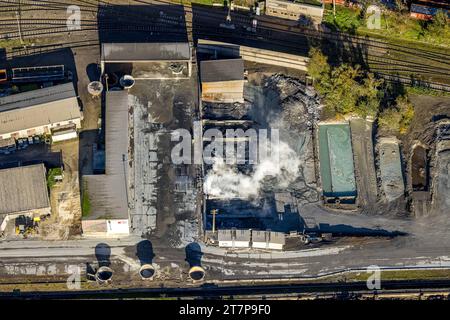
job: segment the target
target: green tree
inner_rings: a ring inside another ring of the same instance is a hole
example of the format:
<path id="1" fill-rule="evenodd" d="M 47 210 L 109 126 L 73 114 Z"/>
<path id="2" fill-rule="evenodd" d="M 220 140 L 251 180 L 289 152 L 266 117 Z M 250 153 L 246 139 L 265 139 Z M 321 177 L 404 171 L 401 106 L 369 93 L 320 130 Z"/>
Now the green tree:
<path id="1" fill-rule="evenodd" d="M 396 135 L 401 134 L 405 134 L 410 126 L 411 122 L 414 117 L 414 108 L 408 99 L 404 96 L 399 96 L 396 100 L 395 106 L 384 110 L 380 115 L 378 119 L 379 127 L 388 132 Z"/>
<path id="2" fill-rule="evenodd" d="M 426 30 L 424 30 L 425 35 L 427 32 L 429 36 L 434 37 L 448 37 L 450 33 L 450 29 L 448 21 L 448 16 L 446 12 L 440 9 L 441 10 L 438 10 L 432 21 L 426 26 Z"/>
<path id="3" fill-rule="evenodd" d="M 361 116 L 364 117 L 370 116 L 374 118 L 377 114 L 379 109 L 382 93 L 380 89 L 384 82 L 382 79 L 377 79 L 372 73 L 368 73 L 359 89 L 360 89 L 358 102 L 356 106 L 355 112 Z"/>
<path id="4" fill-rule="evenodd" d="M 309 59 L 307 67 L 308 67 L 308 72 L 311 77 L 316 80 L 320 81 L 323 76 L 328 75 L 330 71 L 330 67 L 328 63 L 327 57 L 318 49 L 314 47 L 310 49 L 309 54 L 310 59 Z"/>
<path id="5" fill-rule="evenodd" d="M 437 29 L 440 30 L 444 29 L 448 27 L 448 16 L 446 12 L 444 10 L 440 9 L 439 9 L 433 19 L 432 26 Z"/>
<path id="6" fill-rule="evenodd" d="M 375 116 L 378 112 L 380 100 L 380 93 L 379 88 L 383 82 L 370 73 L 366 74 L 362 72 L 359 66 L 352 67 L 351 65 L 343 64 L 337 67 L 333 68 L 328 64 L 327 57 L 319 50 L 315 48 L 310 50 L 310 59 L 308 65 L 308 72 L 314 79 L 314 87 L 323 98 L 325 105 L 327 115 L 334 115 L 338 114 L 343 115 L 351 113 L 355 113 L 363 117 L 370 116 Z"/>
<path id="7" fill-rule="evenodd" d="M 344 64 L 332 70 L 329 86 L 325 98 L 325 103 L 327 104 L 339 114 L 347 114 L 352 112 L 355 110 L 357 98 L 360 91 L 359 85 L 356 79 L 360 74 L 359 67 L 354 68 L 346 64 Z"/>

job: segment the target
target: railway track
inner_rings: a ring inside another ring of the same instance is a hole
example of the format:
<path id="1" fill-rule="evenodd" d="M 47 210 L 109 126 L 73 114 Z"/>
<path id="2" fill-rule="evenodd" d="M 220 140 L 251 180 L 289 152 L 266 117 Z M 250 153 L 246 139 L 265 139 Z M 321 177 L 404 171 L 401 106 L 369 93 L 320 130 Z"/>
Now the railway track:
<path id="1" fill-rule="evenodd" d="M 57 36 L 68 33 L 75 34 L 82 32 L 113 32 L 117 31 L 134 32 L 146 31 L 155 34 L 169 34 L 180 35 L 193 32 L 195 38 L 205 37 L 249 41 L 256 41 L 270 45 L 275 45 L 284 50 L 299 54 L 306 54 L 311 40 L 327 41 L 334 45 L 346 46 L 348 50 L 356 46 L 362 46 L 368 50 L 366 61 L 371 70 L 388 80 L 394 78 L 401 78 L 408 74 L 431 79 L 435 76 L 445 79 L 450 83 L 450 56 L 438 52 L 414 50 L 400 45 L 395 45 L 377 40 L 362 37 L 323 32 L 275 23 L 266 17 L 258 17 L 258 31 L 255 38 L 255 34 L 242 29 L 230 31 L 218 28 L 218 23 L 224 19 L 225 12 L 202 8 L 185 7 L 185 12 L 198 13 L 193 18 L 192 23 L 183 19 L 180 15 L 180 9 L 166 6 L 163 13 L 151 14 L 129 10 L 124 13 L 108 3 L 103 1 L 95 1 L 105 7 L 102 9 L 88 1 L 70 1 L 80 5 L 88 3 L 87 8 L 98 14 L 97 19 L 88 19 L 82 20 L 82 29 L 68 31 L 64 19 L 42 19 L 38 21 L 34 19 L 22 19 L 22 34 L 24 38 L 35 38 Z M 251 24 L 252 18 L 240 13 L 233 13 L 232 21 L 243 26 Z M 15 39 L 19 37 L 19 32 L 11 28 L 0 33 L 0 39 Z M 33 4 L 65 6 L 69 1 L 65 2 L 61 1 L 32 1 Z M 144 5 L 157 3 L 168 4 L 168 1 L 154 1 L 150 2 L 137 0 L 132 2 Z M 0 29 L 3 30 L 15 20 L 8 19 L 0 22 Z M 287 36 L 289 39 L 280 39 L 280 35 Z M 437 87 L 436 83 L 429 81 L 433 86 Z M 443 87 L 447 88 L 446 84 L 439 84 Z M 175 17 L 169 13 L 177 13 Z M 15 1 L 0 1 L 10 3 Z M 389 79 L 385 75 L 390 74 Z"/>
<path id="2" fill-rule="evenodd" d="M 201 286 L 185 288 L 178 287 L 174 288 L 128 288 L 78 291 L 32 292 L 0 292 L 0 298 L 5 299 L 15 299 L 19 298 L 34 299 L 118 299 L 153 298 L 162 297 L 198 297 L 253 296 L 275 296 L 298 295 L 299 297 L 311 295 L 326 295 L 333 298 L 353 299 L 384 296 L 392 298 L 403 298 L 417 294 L 430 296 L 440 295 L 445 299 L 449 299 L 450 291 L 450 280 L 399 280 L 397 281 L 383 281 L 381 290 L 369 290 L 365 281 L 344 283 L 315 283 L 259 285 L 233 285 L 217 285 L 212 283 L 205 286 Z M 52 281 L 44 283 L 57 283 L 65 285 L 66 281 Z"/>

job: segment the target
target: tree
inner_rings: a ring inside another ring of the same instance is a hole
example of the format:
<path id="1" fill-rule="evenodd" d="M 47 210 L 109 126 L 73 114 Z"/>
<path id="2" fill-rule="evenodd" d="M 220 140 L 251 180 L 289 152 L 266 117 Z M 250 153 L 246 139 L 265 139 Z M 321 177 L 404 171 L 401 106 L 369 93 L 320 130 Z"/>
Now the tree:
<path id="1" fill-rule="evenodd" d="M 320 50 L 314 48 L 310 50 L 310 59 L 308 65 L 308 72 L 314 79 L 314 87 L 322 97 L 326 108 L 327 114 L 332 115 L 344 115 L 354 113 L 363 117 L 376 115 L 378 111 L 380 102 L 380 93 L 379 89 L 383 81 L 378 79 L 371 73 L 364 73 L 359 66 L 352 67 L 351 65 L 343 64 L 337 67 L 333 68 L 328 64 L 327 57 L 323 55 Z"/>
<path id="2" fill-rule="evenodd" d="M 359 98 L 357 105 L 355 110 L 360 116 L 365 117 L 369 116 L 374 117 L 377 115 L 379 109 L 382 94 L 379 89 L 383 85 L 384 81 L 381 79 L 377 79 L 372 73 L 368 73 L 366 77 L 364 78 L 363 83 L 360 87 Z"/>
<path id="3" fill-rule="evenodd" d="M 318 49 L 314 47 L 310 49 L 309 54 L 310 60 L 309 58 L 308 65 L 308 72 L 311 77 L 316 80 L 320 81 L 323 76 L 329 74 L 330 70 L 330 67 L 328 63 L 327 57 Z"/>
<path id="4" fill-rule="evenodd" d="M 396 104 L 398 109 L 401 114 L 401 119 L 399 125 L 399 133 L 402 134 L 406 133 L 414 116 L 414 108 L 413 106 L 405 96 L 401 96 L 396 99 Z"/>
<path id="5" fill-rule="evenodd" d="M 448 17 L 447 13 L 443 10 L 439 9 L 433 18 L 433 20 L 427 25 L 426 29 L 428 33 L 434 36 L 445 36 L 449 31 Z"/>
<path id="6" fill-rule="evenodd" d="M 405 134 L 409 127 L 414 116 L 414 107 L 405 96 L 401 96 L 396 99 L 395 106 L 384 110 L 380 115 L 378 119 L 378 123 L 381 128 L 393 134 Z"/>
<path id="7" fill-rule="evenodd" d="M 436 28 L 441 30 L 444 29 L 448 26 L 448 16 L 446 12 L 444 10 L 440 9 L 439 9 L 433 19 L 432 25 Z"/>
<path id="8" fill-rule="evenodd" d="M 328 92 L 325 97 L 325 103 L 329 105 L 329 107 L 334 109 L 338 114 L 347 114 L 353 112 L 355 109 L 359 91 L 360 93 L 359 85 L 356 79 L 360 74 L 359 67 L 354 68 L 346 64 L 345 64 L 333 69 L 331 73 L 330 84 Z"/>

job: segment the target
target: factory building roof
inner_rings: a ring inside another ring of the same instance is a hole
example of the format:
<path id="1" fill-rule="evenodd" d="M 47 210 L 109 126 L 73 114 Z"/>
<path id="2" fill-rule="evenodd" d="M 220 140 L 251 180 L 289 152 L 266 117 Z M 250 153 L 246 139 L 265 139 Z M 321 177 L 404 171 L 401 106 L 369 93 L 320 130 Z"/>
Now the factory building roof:
<path id="1" fill-rule="evenodd" d="M 72 83 L 67 83 L 50 87 L 12 95 L 0 98 L 0 134 L 9 133 L 21 130 L 38 127 L 64 121 L 81 118 L 81 114 L 78 103 L 76 94 Z"/>
<path id="2" fill-rule="evenodd" d="M 179 61 L 190 60 L 191 56 L 190 48 L 188 42 L 176 42 L 172 43 L 102 43 L 102 60 L 105 62 L 128 62 L 151 61 Z"/>
<path id="3" fill-rule="evenodd" d="M 212 60 L 202 61 L 200 65 L 201 77 L 201 82 L 218 82 L 227 81 L 244 80 L 244 63 L 243 59 L 225 59 L 223 60 Z"/>
<path id="4" fill-rule="evenodd" d="M 50 207 L 50 205 L 46 181 L 46 170 L 43 164 L 5 169 L 0 170 L 0 214 L 16 213 L 25 211 Z"/>
<path id="5" fill-rule="evenodd" d="M 122 219 L 128 219 L 128 201 L 127 197 L 128 175 L 128 92 L 124 90 L 122 91 L 109 91 L 106 93 L 105 138 L 105 175 L 97 175 L 85 176 L 87 183 L 87 189 L 91 204 L 91 210 L 96 216 L 90 215 L 89 219 L 105 216 L 109 218 Z"/>

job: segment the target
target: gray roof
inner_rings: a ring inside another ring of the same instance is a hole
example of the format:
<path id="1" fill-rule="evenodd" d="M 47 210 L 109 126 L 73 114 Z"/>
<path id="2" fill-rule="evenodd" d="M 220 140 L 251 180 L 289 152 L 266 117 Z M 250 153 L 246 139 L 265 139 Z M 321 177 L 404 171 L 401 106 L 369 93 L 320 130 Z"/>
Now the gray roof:
<path id="1" fill-rule="evenodd" d="M 253 230 L 252 233 L 252 241 L 255 242 L 267 242 L 272 243 L 285 244 L 285 234 L 280 232 L 262 231 L 257 231 Z"/>
<path id="2" fill-rule="evenodd" d="M 15 94 L 0 98 L 0 112 L 8 111 L 38 105 L 46 104 L 52 102 L 66 99 L 76 97 L 75 91 L 72 83 L 63 84 L 26 92 L 17 94 Z"/>
<path id="3" fill-rule="evenodd" d="M 201 77 L 201 82 L 218 82 L 225 81 L 244 80 L 244 61 L 241 59 L 226 59 L 224 60 L 212 60 L 202 61 L 200 65 Z"/>
<path id="4" fill-rule="evenodd" d="M 3 134 L 48 125 L 54 123 L 82 118 L 74 88 L 72 83 L 68 83 L 55 86 L 17 94 L 0 98 L 0 134 Z"/>
<path id="5" fill-rule="evenodd" d="M 229 229 L 225 229 L 223 230 L 218 230 L 218 240 L 221 241 L 230 241 L 234 239 L 234 240 L 239 241 L 250 241 L 251 231 L 246 229 L 241 230 Z"/>
<path id="6" fill-rule="evenodd" d="M 12 168 L 0 170 L 0 214 L 4 214 L 20 212 L 30 210 L 50 207 L 50 205 L 46 181 L 46 171 L 43 164 L 37 164 L 28 166 Z"/>
<path id="7" fill-rule="evenodd" d="M 105 161 L 105 175 L 99 175 L 85 176 L 91 205 L 91 210 L 94 215 L 89 215 L 89 219 L 97 218 L 120 219 L 128 219 L 128 201 L 127 197 L 128 187 L 128 104 L 128 92 L 124 90 L 122 91 L 110 91 L 106 92 L 105 139 L 106 156 Z"/>
<path id="8" fill-rule="evenodd" d="M 184 42 L 173 43 L 102 43 L 102 60 L 106 62 L 126 62 L 149 61 L 167 61 L 190 60 L 191 54 L 189 44 Z"/>

